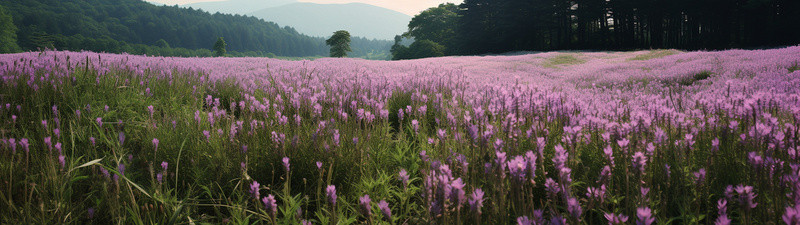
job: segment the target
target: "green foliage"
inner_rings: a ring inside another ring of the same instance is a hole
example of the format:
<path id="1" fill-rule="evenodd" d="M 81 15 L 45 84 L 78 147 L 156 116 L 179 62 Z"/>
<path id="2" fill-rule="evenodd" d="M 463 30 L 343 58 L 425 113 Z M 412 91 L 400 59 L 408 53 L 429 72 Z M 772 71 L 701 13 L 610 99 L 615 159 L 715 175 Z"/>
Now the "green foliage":
<path id="1" fill-rule="evenodd" d="M 13 18 L 5 10 L 1 5 L 0 8 L 0 53 L 11 53 L 16 52 L 20 50 L 17 44 L 17 28 L 13 22 Z"/>
<path id="2" fill-rule="evenodd" d="M 392 46 L 390 51 L 392 55 L 392 60 L 397 60 L 404 59 L 407 55 L 406 51 L 409 48 L 401 44 L 403 37 L 399 35 L 396 35 L 394 39 L 395 42 Z"/>
<path id="3" fill-rule="evenodd" d="M 214 50 L 214 56 L 217 57 L 222 57 L 226 55 L 226 47 L 227 45 L 224 40 L 223 37 L 219 37 L 215 43 L 212 49 Z"/>
<path id="4" fill-rule="evenodd" d="M 448 3 L 446 4 L 441 4 L 437 7 L 433 7 L 425 10 L 412 18 L 408 25 L 408 31 L 402 34 L 407 37 L 412 37 L 416 40 L 428 40 L 445 45 L 446 53 L 451 54 L 455 53 L 455 44 L 454 40 L 458 23 L 459 16 L 458 13 L 459 9 L 458 6 L 452 3 Z"/>
<path id="5" fill-rule="evenodd" d="M 433 57 L 439 57 L 444 56 L 445 47 L 439 44 L 429 40 L 417 40 L 408 47 L 403 46 L 399 45 L 395 48 L 393 59 L 413 59 Z"/>
<path id="6" fill-rule="evenodd" d="M 330 38 L 326 40 L 326 44 L 330 46 L 330 57 L 346 57 L 348 52 L 352 52 L 350 45 L 351 40 L 349 32 L 344 30 L 340 30 L 335 32 Z"/>
<path id="7" fill-rule="evenodd" d="M 458 26 L 459 10 L 458 6 L 452 3 L 440 4 L 439 6 L 430 8 L 413 17 L 408 26 L 409 30 L 401 36 L 395 36 L 395 44 L 391 47 L 392 60 L 413 59 L 431 57 L 437 57 L 447 55 L 451 55 L 456 53 L 456 31 Z M 401 44 L 403 36 L 412 38 L 415 40 L 411 45 L 407 47 Z"/>
<path id="8" fill-rule="evenodd" d="M 787 68 L 788 72 L 791 73 L 795 71 L 796 71 L 800 70 L 800 62 L 795 62 L 793 65 Z"/>

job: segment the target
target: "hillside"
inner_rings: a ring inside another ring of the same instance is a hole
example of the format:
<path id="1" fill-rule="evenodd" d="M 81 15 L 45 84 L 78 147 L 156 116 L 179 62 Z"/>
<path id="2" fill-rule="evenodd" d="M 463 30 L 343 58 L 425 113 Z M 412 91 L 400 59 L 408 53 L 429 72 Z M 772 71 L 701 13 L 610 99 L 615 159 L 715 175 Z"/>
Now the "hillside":
<path id="1" fill-rule="evenodd" d="M 270 53 L 280 56 L 304 56 L 327 55 L 329 49 L 324 43 L 324 39 L 304 35 L 289 27 L 285 27 L 253 17 L 215 13 L 211 14 L 207 12 L 175 6 L 158 6 L 139 0 L 5 0 L 0 2 L 10 13 L 13 17 L 15 25 L 19 28 L 18 35 L 19 45 L 25 50 L 33 50 L 46 47 L 69 50 L 86 50 L 110 52 L 129 52 L 132 44 L 154 45 L 162 39 L 170 46 L 191 49 L 209 49 L 218 37 L 225 37 L 228 51 L 251 52 L 257 55 L 264 55 Z M 386 52 L 391 43 L 387 41 L 374 43 L 364 40 L 353 41 L 353 48 L 366 52 Z M 381 46 L 377 48 L 369 46 Z"/>
<path id="2" fill-rule="evenodd" d="M 367 4 L 358 3 L 340 4 L 291 3 L 284 5 L 260 10 L 247 14 L 282 25 L 290 26 L 305 34 L 313 36 L 328 36 L 336 30 L 348 30 L 352 35 L 387 40 L 392 40 L 394 36 L 402 33 L 407 30 L 407 25 L 411 17 L 402 13 L 388 9 Z"/>

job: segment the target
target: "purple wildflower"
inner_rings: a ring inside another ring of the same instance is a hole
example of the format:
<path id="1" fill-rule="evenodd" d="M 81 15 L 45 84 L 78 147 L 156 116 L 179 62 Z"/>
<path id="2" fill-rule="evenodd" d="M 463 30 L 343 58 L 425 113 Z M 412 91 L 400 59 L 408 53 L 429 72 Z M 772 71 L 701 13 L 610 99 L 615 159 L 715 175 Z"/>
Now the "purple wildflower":
<path id="1" fill-rule="evenodd" d="M 62 144 L 59 142 L 58 142 L 55 144 L 55 148 L 58 152 L 60 155 L 62 152 Z"/>
<path id="2" fill-rule="evenodd" d="M 406 170 L 405 169 L 401 169 L 398 175 L 399 175 L 399 178 L 398 178 L 402 183 L 404 187 L 405 188 L 406 188 L 408 183 L 409 177 L 409 176 Z"/>
<path id="3" fill-rule="evenodd" d="M 255 199 L 258 199 L 260 195 L 259 191 L 260 189 L 260 185 L 257 181 L 253 181 L 250 186 L 250 191 L 252 195 L 253 195 Z"/>
<path id="4" fill-rule="evenodd" d="M 91 220 L 92 219 L 94 218 L 95 210 L 94 208 L 88 208 L 87 211 L 87 218 Z"/>
<path id="5" fill-rule="evenodd" d="M 379 207 L 384 217 L 387 221 L 391 221 L 391 208 L 390 208 L 388 203 L 384 200 L 381 200 L 378 204 Z"/>
<path id="6" fill-rule="evenodd" d="M 476 212 L 481 215 L 481 209 L 483 205 L 483 200 L 484 192 L 479 188 L 474 190 L 471 196 L 471 197 L 468 201 L 471 211 Z"/>
<path id="7" fill-rule="evenodd" d="M 151 120 L 154 114 L 154 107 L 151 105 L 150 104 L 147 108 L 148 111 L 150 115 L 151 118 Z"/>
<path id="8" fill-rule="evenodd" d="M 741 184 L 737 186 L 734 189 L 737 193 L 739 197 L 739 200 L 738 198 L 740 204 L 745 210 L 749 210 L 754 208 L 759 204 L 754 202 L 755 197 L 758 195 L 754 193 L 752 186 L 746 186 Z"/>
<path id="9" fill-rule="evenodd" d="M 287 157 L 283 157 L 282 160 L 283 166 L 284 164 L 285 169 L 287 172 L 287 174 L 290 170 L 290 165 L 289 158 Z"/>
<path id="10" fill-rule="evenodd" d="M 339 130 L 337 129 L 335 129 L 333 133 L 333 139 L 334 145 L 338 147 L 340 144 L 340 137 Z"/>
<path id="11" fill-rule="evenodd" d="M 554 149 L 555 150 L 555 154 L 552 160 L 555 166 L 556 170 L 561 170 L 561 169 L 566 167 L 566 164 L 568 159 L 569 153 L 560 145 L 556 145 Z"/>
<path id="12" fill-rule="evenodd" d="M 371 209 L 371 205 L 370 207 L 371 200 L 369 196 L 370 195 L 365 195 L 359 198 L 359 204 L 361 212 L 365 217 L 368 217 L 372 214 Z"/>
<path id="13" fill-rule="evenodd" d="M 800 205 L 796 205 L 793 207 L 787 207 L 786 206 L 784 215 L 782 216 L 782 220 L 788 225 L 796 225 L 800 224 Z"/>
<path id="14" fill-rule="evenodd" d="M 520 225 L 532 225 L 532 222 L 527 216 L 517 217 L 517 224 Z"/>
<path id="15" fill-rule="evenodd" d="M 608 221 L 608 224 L 611 225 L 615 225 L 626 224 L 628 217 L 623 214 L 617 214 L 609 213 L 605 213 L 604 216 Z"/>
<path id="16" fill-rule="evenodd" d="M 121 176 L 124 176 L 125 172 L 125 165 L 121 163 L 119 164 L 118 165 L 118 171 Z"/>
<path id="17" fill-rule="evenodd" d="M 335 206 L 337 201 L 336 189 L 334 185 L 328 185 L 326 188 L 326 196 L 330 204 Z"/>
<path id="18" fill-rule="evenodd" d="M 647 157 L 641 152 L 635 152 L 632 158 L 633 167 L 639 170 L 640 174 L 643 174 L 645 170 L 645 167 L 647 163 Z"/>
<path id="19" fill-rule="evenodd" d="M 693 174 L 695 178 L 695 182 L 697 186 L 701 186 L 704 182 L 706 178 L 706 171 L 703 167 L 696 172 L 693 172 Z"/>
<path id="20" fill-rule="evenodd" d="M 153 138 L 152 141 L 152 143 L 154 147 L 154 151 L 156 151 L 157 152 L 159 144 L 159 140 L 155 138 Z"/>
<path id="21" fill-rule="evenodd" d="M 724 215 L 720 215 L 714 223 L 714 225 L 730 225 L 732 221 L 728 218 L 726 214 L 722 214 Z M 793 223 L 796 224 L 798 223 Z"/>
<path id="22" fill-rule="evenodd" d="M 639 207 L 641 208 L 637 208 L 637 218 L 636 225 L 649 225 L 655 222 L 655 218 L 653 218 L 651 209 L 648 207 Z"/>
<path id="23" fill-rule="evenodd" d="M 551 178 L 547 178 L 545 182 L 545 189 L 551 197 L 551 198 L 555 198 L 555 197 L 561 190 L 561 189 L 558 183 L 556 182 Z"/>
<path id="24" fill-rule="evenodd" d="M 580 220 L 582 213 L 582 209 L 579 202 L 576 198 L 572 197 L 570 197 L 567 201 L 567 209 L 569 213 L 574 219 L 579 220 Z"/>
<path id="25" fill-rule="evenodd" d="M 607 190 L 605 184 L 601 184 L 600 188 L 588 187 L 587 190 L 587 197 L 593 201 L 595 201 L 602 204 L 605 198 L 606 192 Z"/>
<path id="26" fill-rule="evenodd" d="M 261 199 L 263 204 L 265 205 L 265 208 L 266 212 L 270 214 L 273 218 L 276 216 L 277 212 L 277 206 L 275 197 L 271 194 L 269 194 L 269 195 Z"/>
<path id="27" fill-rule="evenodd" d="M 711 143 L 712 143 L 712 147 L 711 152 L 713 153 L 719 150 L 720 141 L 718 137 L 714 139 L 713 139 Z"/>
<path id="28" fill-rule="evenodd" d="M 11 146 L 11 152 L 12 154 L 17 153 L 17 139 L 11 138 L 9 138 L 8 141 L 8 145 Z"/>
<path id="29" fill-rule="evenodd" d="M 52 151 L 53 146 L 52 143 L 52 139 L 49 135 L 48 137 L 44 137 L 44 143 L 48 148 L 49 151 Z"/>
<path id="30" fill-rule="evenodd" d="M 22 146 L 23 150 L 27 153 L 29 153 L 29 140 L 26 138 L 21 138 L 19 142 L 20 146 Z"/>
<path id="31" fill-rule="evenodd" d="M 65 156 L 63 155 L 59 155 L 58 158 L 60 164 L 62 169 L 64 168 L 66 163 L 65 160 Z"/>
<path id="32" fill-rule="evenodd" d="M 461 205 L 465 203 L 466 199 L 466 195 L 464 190 L 462 189 L 466 186 L 465 185 L 461 178 L 454 179 L 450 185 L 450 201 L 456 204 L 456 206 L 461 207 Z"/>

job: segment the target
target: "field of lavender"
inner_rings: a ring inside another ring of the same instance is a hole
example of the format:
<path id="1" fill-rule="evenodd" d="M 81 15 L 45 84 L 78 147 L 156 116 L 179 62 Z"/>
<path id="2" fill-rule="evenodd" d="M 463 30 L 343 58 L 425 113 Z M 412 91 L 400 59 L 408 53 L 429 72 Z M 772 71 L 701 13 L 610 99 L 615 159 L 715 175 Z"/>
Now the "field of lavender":
<path id="1" fill-rule="evenodd" d="M 169 58 L 77 52 L 43 52 L 0 55 L 0 223 L 5 224 L 729 224 L 800 224 L 800 137 L 800 46 L 779 49 L 694 52 L 663 50 L 628 52 L 555 52 L 509 56 L 452 57 L 390 62 L 353 59 L 319 59 L 312 61 L 286 61 L 264 58 Z"/>

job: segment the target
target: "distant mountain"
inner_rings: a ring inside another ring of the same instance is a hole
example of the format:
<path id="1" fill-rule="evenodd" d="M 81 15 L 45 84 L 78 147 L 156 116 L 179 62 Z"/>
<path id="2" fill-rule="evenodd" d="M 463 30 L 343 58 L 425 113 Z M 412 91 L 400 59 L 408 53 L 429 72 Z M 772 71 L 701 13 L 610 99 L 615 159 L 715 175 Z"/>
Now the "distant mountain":
<path id="1" fill-rule="evenodd" d="M 243 15 L 258 10 L 268 8 L 275 7 L 297 2 L 297 0 L 229 0 L 225 1 L 221 1 L 201 2 L 182 5 L 182 7 L 191 7 L 195 9 L 200 9 L 212 13 L 220 12 L 221 13 L 238 14 Z"/>
<path id="2" fill-rule="evenodd" d="M 401 34 L 407 30 L 407 25 L 411 17 L 403 13 L 380 7 L 362 3 L 334 4 L 295 3 L 264 9 L 247 14 L 273 22 L 281 25 L 294 27 L 299 32 L 308 35 L 326 37 L 338 30 L 347 30 L 351 35 L 386 40 L 392 40 L 395 35 Z"/>

